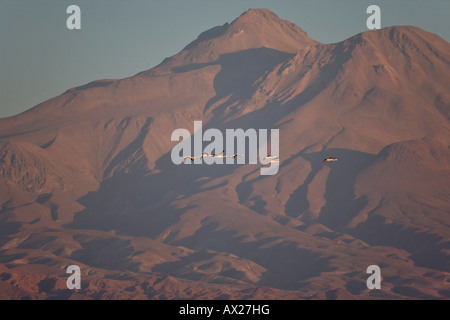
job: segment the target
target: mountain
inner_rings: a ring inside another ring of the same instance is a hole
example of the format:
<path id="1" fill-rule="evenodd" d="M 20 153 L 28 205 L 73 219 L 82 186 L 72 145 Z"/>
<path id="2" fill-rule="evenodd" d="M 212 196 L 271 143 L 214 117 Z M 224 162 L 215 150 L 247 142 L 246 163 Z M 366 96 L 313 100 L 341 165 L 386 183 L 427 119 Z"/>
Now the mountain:
<path id="1" fill-rule="evenodd" d="M 71 89 L 16 116 L 0 119 L 0 282 L 3 298 L 126 299 L 411 299 L 448 299 L 449 293 L 450 163 L 450 44 L 434 34 L 407 25 L 360 33 L 339 43 L 323 44 L 313 40 L 300 28 L 264 9 L 250 9 L 232 22 L 204 32 L 179 53 L 151 69 L 121 80 L 104 79 Z M 195 120 L 203 120 L 203 128 L 231 129 L 235 128 L 280 129 L 280 167 L 277 175 L 261 176 L 258 165 L 174 165 L 171 160 L 173 130 L 184 127 L 192 133 Z M 82 271 L 82 290 L 69 291 L 65 286 L 67 265 L 78 264 Z M 382 290 L 368 290 L 366 268 L 373 264 L 381 266 Z M 337 162 L 321 162 L 330 155 L 338 158 Z"/>

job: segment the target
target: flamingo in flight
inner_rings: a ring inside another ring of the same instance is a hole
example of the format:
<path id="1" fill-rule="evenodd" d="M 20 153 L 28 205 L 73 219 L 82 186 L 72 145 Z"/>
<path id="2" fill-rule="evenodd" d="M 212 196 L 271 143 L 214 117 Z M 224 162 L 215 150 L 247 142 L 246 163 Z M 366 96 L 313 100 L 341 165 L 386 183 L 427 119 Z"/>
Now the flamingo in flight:
<path id="1" fill-rule="evenodd" d="M 189 158 L 193 163 L 194 159 L 199 158 L 209 157 L 222 158 L 230 157 L 235 158 L 239 156 L 246 156 L 238 153 L 228 156 L 225 155 L 225 151 L 223 150 L 220 154 L 216 155 L 215 154 L 203 153 L 201 156 L 197 157 L 189 156 L 185 156 L 184 159 L 185 163 Z"/>
<path id="2" fill-rule="evenodd" d="M 211 157 L 223 158 L 227 156 L 224 155 L 225 151 L 223 150 L 220 154 L 216 155 L 215 154 L 211 154 Z"/>
<path id="3" fill-rule="evenodd" d="M 264 157 L 264 160 L 274 160 L 279 158 L 279 156 L 273 156 L 269 154 L 268 156 Z"/>
<path id="4" fill-rule="evenodd" d="M 246 156 L 244 155 L 239 154 L 235 154 L 229 157 L 235 158 L 239 156 Z"/>
<path id="5" fill-rule="evenodd" d="M 197 158 L 199 157 L 188 156 L 187 156 L 185 157 L 184 158 L 185 163 L 187 159 L 190 159 L 192 163 L 196 157 Z M 201 158 L 205 158 L 203 157 L 209 156 L 209 153 L 203 153 L 200 157 Z"/>

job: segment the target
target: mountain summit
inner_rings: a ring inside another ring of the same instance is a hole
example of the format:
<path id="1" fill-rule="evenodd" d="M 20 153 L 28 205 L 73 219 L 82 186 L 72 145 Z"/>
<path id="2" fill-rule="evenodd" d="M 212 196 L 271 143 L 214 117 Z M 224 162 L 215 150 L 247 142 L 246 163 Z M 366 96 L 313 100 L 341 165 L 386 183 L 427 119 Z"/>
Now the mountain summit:
<path id="1" fill-rule="evenodd" d="M 121 80 L 98 80 L 70 90 L 19 115 L 0 120 L 0 297 L 12 298 L 179 299 L 274 299 L 325 298 L 448 299 L 450 224 L 450 116 L 450 44 L 438 36 L 414 27 L 393 27 L 361 33 L 335 44 L 323 44 L 310 39 L 302 29 L 264 9 L 250 9 L 232 22 L 206 31 L 181 51 L 154 68 Z M 171 135 L 174 129 L 185 128 L 192 132 L 194 120 L 202 120 L 205 127 L 221 130 L 236 128 L 280 129 L 279 174 L 260 177 L 257 165 L 174 165 L 171 160 Z M 67 294 L 65 268 L 70 264 L 80 265 L 83 276 L 83 290 Z M 382 267 L 383 287 L 375 294 L 366 287 L 366 268 L 374 263 Z M 321 162 L 327 157 L 338 157 L 338 162 Z"/>
<path id="2" fill-rule="evenodd" d="M 317 42 L 308 37 L 307 33 L 292 23 L 288 21 L 280 19 L 277 15 L 266 9 L 249 9 L 231 23 L 215 27 L 203 33 L 194 41 L 189 44 L 185 49 L 175 56 L 170 59 L 171 66 L 193 63 L 207 63 L 217 60 L 221 55 L 229 53 L 252 49 L 263 48 L 267 48 L 285 52 L 294 53 L 305 47 L 317 44 Z"/>

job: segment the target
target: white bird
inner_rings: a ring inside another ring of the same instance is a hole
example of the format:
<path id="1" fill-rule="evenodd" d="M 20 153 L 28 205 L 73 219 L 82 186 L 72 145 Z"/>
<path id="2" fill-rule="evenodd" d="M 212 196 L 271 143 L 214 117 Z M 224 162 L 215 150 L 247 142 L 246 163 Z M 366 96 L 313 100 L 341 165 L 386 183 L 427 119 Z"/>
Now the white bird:
<path id="1" fill-rule="evenodd" d="M 278 156 L 273 156 L 269 154 L 269 155 L 264 158 L 264 160 L 271 159 L 277 159 L 280 157 Z"/>
<path id="2" fill-rule="evenodd" d="M 185 163 L 187 159 L 190 159 L 192 163 L 196 157 L 197 158 L 198 157 L 186 156 L 184 157 L 184 161 Z"/>
<path id="3" fill-rule="evenodd" d="M 231 156 L 226 156 L 229 157 L 235 158 L 239 156 L 246 156 L 244 155 L 239 154 L 235 154 Z"/>
<path id="4" fill-rule="evenodd" d="M 220 154 L 216 155 L 215 154 L 211 154 L 211 157 L 223 158 L 227 156 L 224 155 L 224 149 Z"/>
<path id="5" fill-rule="evenodd" d="M 184 159 L 185 163 L 187 159 L 190 159 L 192 163 L 195 160 L 193 159 L 199 158 L 203 158 L 210 155 L 208 154 L 210 153 L 203 153 L 202 155 L 198 157 L 188 156 L 184 157 Z"/>

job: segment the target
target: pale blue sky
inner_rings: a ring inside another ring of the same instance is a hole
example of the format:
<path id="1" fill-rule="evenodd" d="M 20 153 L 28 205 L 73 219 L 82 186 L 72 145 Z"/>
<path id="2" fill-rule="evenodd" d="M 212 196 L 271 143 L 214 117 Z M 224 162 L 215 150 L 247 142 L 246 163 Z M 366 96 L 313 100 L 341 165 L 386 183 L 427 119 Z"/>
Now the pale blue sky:
<path id="1" fill-rule="evenodd" d="M 277 14 L 280 18 L 290 20 L 308 33 L 313 39 L 326 43 L 341 41 L 353 35 L 366 30 L 366 8 L 372 4 L 380 5 L 382 27 L 397 25 L 413 25 L 437 34 L 450 42 L 450 0 L 389 0 L 377 1 L 353 0 L 201 0 L 0 0 L 0 117 L 10 116 L 24 111 L 43 101 L 60 94 L 68 89 L 97 79 L 127 77 L 155 66 L 167 57 L 175 54 L 204 31 L 210 28 L 233 20 L 249 8 L 268 8 Z M 66 9 L 72 3 L 81 7 L 82 31 L 69 31 L 66 27 Z"/>

